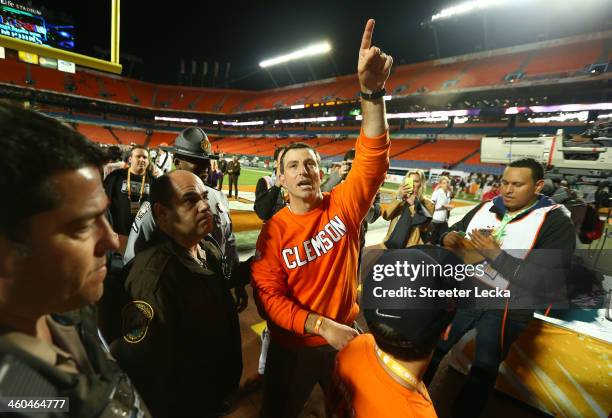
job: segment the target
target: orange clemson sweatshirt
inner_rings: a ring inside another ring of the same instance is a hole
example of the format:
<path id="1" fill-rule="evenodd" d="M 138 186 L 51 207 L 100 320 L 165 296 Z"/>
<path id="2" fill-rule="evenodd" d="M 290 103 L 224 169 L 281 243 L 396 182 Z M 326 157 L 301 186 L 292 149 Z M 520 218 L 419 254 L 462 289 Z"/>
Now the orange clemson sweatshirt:
<path id="1" fill-rule="evenodd" d="M 321 205 L 308 213 L 300 215 L 292 213 L 287 206 L 265 223 L 257 241 L 255 259 L 251 266 L 253 286 L 260 309 L 264 311 L 272 337 L 276 341 L 289 346 L 315 346 L 327 344 L 322 337 L 306 334 L 304 328 L 307 315 L 312 312 L 322 315 L 340 323 L 351 325 L 358 313 L 357 296 L 357 274 L 360 225 L 385 177 L 389 164 L 389 139 L 387 133 L 375 138 L 367 138 L 362 132 L 356 142 L 356 155 L 346 180 L 334 188 L 331 193 L 324 193 Z"/>

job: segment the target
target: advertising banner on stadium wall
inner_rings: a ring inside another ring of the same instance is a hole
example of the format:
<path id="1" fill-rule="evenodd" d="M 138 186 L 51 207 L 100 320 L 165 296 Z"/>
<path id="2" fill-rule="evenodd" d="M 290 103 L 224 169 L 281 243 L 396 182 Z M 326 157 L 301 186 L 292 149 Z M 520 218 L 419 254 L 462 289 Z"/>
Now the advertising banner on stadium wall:
<path id="1" fill-rule="evenodd" d="M 39 60 L 38 59 L 38 55 L 35 54 L 22 51 L 18 51 L 18 59 L 24 62 L 34 64 L 38 64 Z"/>
<path id="2" fill-rule="evenodd" d="M 5 59 L 5 49 L 4 47 L 0 47 L 0 59 Z"/>
<path id="3" fill-rule="evenodd" d="M 41 57 L 39 59 L 39 65 L 43 67 L 48 68 L 57 69 L 58 65 L 58 64 L 57 60 L 53 58 Z"/>
<path id="4" fill-rule="evenodd" d="M 67 61 L 62 60 L 60 59 L 57 64 L 59 65 L 57 67 L 59 71 L 61 71 L 66 72 L 74 74 L 76 71 L 75 66 L 76 68 L 75 63 Z"/>

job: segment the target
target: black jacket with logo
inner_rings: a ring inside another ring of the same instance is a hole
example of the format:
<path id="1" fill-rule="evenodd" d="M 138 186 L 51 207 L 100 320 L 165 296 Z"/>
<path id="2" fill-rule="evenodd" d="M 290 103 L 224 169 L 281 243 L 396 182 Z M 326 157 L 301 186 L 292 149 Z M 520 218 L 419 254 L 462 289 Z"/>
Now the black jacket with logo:
<path id="1" fill-rule="evenodd" d="M 122 368 L 127 371 L 145 400 L 154 416 L 214 416 L 225 397 L 237 389 L 242 371 L 241 341 L 238 317 L 230 290 L 231 285 L 221 272 L 220 251 L 212 245 L 206 248 L 207 266 L 202 266 L 192 259 L 184 248 L 166 237 L 152 246 L 138 253 L 132 264 L 124 284 L 129 300 L 122 308 L 120 337 L 111 344 L 111 349 Z"/>

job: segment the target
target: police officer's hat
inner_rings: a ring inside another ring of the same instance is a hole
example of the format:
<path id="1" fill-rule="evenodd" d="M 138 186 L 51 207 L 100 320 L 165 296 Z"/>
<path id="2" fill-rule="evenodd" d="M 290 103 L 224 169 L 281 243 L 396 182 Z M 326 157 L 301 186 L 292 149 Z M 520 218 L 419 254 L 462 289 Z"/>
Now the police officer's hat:
<path id="1" fill-rule="evenodd" d="M 219 157 L 212 153 L 212 147 L 205 132 L 200 127 L 189 127 L 182 131 L 177 137 L 172 147 L 158 147 L 166 151 L 173 152 L 175 155 L 206 160 L 215 159 L 219 159 Z"/>

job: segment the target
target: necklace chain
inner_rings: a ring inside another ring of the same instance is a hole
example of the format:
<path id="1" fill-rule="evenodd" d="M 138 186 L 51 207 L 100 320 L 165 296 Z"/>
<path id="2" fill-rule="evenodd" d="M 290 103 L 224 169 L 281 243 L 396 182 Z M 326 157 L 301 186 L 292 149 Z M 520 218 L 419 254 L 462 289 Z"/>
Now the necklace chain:
<path id="1" fill-rule="evenodd" d="M 128 200 L 132 201 L 131 200 L 131 171 L 128 167 L 127 180 L 127 188 Z M 138 202 L 142 201 L 142 197 L 144 192 L 146 176 L 146 169 L 145 172 L 142 176 L 141 186 L 139 196 Z"/>

